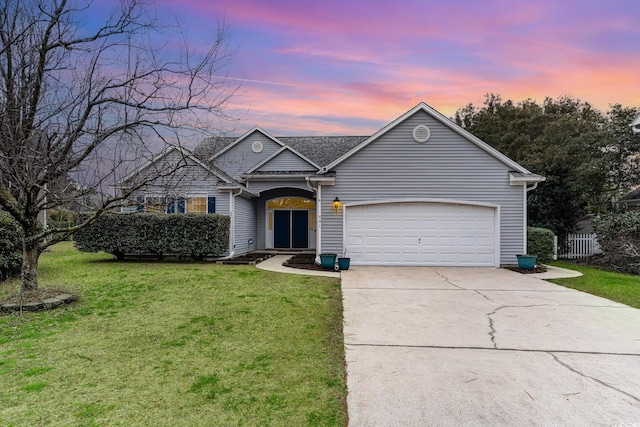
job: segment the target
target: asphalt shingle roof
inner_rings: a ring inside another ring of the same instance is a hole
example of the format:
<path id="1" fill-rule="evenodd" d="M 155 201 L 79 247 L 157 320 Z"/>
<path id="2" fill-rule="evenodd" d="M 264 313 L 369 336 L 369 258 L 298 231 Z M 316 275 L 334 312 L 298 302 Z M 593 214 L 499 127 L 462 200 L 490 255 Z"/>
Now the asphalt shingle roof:
<path id="1" fill-rule="evenodd" d="M 320 166 L 325 166 L 331 163 L 370 137 L 366 136 L 304 136 L 302 137 L 275 137 L 284 144 L 303 155 Z M 237 140 L 237 138 L 231 137 L 217 137 L 206 139 L 194 149 L 194 155 L 202 160 L 209 160 L 212 156 Z"/>
<path id="2" fill-rule="evenodd" d="M 282 142 L 320 166 L 325 166 L 331 163 L 367 139 L 369 136 L 313 136 L 309 137 L 277 137 Z"/>

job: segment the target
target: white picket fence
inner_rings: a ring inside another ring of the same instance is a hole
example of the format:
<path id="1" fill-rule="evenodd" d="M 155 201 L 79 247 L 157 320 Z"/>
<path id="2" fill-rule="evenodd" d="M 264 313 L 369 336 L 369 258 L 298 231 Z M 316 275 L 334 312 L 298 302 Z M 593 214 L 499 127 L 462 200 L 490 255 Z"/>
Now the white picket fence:
<path id="1" fill-rule="evenodd" d="M 600 247 L 597 241 L 597 237 L 593 232 L 588 234 L 570 234 L 568 237 L 568 247 L 566 252 L 558 252 L 557 257 L 560 258 L 574 259 L 586 257 L 596 254 L 601 253 Z M 557 243 L 555 248 L 558 248 Z"/>

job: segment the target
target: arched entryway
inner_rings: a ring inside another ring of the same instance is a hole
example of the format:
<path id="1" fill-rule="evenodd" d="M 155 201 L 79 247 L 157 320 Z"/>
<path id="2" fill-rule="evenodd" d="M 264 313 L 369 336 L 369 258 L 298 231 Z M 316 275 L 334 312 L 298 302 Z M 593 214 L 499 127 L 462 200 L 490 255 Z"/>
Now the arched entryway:
<path id="1" fill-rule="evenodd" d="M 315 247 L 315 201 L 309 198 L 298 196 L 284 196 L 270 199 L 266 201 L 266 244 L 268 248 L 281 249 L 306 249 Z"/>

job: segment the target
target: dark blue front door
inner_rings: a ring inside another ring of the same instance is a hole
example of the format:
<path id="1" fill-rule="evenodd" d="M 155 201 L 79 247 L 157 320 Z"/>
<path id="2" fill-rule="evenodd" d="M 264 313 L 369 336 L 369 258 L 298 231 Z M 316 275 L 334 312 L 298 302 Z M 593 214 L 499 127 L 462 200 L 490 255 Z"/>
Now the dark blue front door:
<path id="1" fill-rule="evenodd" d="M 305 210 L 274 210 L 274 248 L 293 248 L 304 249 L 308 248 L 308 233 L 309 213 Z"/>
<path id="2" fill-rule="evenodd" d="M 274 248 L 290 248 L 291 230 L 291 211 L 285 210 L 274 210 Z"/>
<path id="3" fill-rule="evenodd" d="M 291 211 L 292 215 L 292 248 L 308 248 L 308 211 Z"/>

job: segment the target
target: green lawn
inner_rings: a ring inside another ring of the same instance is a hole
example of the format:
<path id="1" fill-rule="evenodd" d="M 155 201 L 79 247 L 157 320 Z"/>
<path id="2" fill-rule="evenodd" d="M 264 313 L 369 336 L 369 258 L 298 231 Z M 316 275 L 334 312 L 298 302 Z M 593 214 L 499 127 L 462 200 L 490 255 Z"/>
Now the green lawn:
<path id="1" fill-rule="evenodd" d="M 225 266 L 206 263 L 116 262 L 105 254 L 85 254 L 75 251 L 70 243 L 58 244 L 41 257 L 40 286 L 62 287 L 77 292 L 82 298 L 70 306 L 48 312 L 0 316 L 0 426 L 263 426 L 346 425 L 346 395 L 343 346 L 341 293 L 338 279 L 271 273 L 248 266 Z M 0 283 L 0 297 L 14 291 L 17 282 Z"/>
<path id="2" fill-rule="evenodd" d="M 578 264 L 558 261 L 553 263 L 553 265 L 582 272 L 583 276 L 575 278 L 549 280 L 552 282 L 566 287 L 575 289 L 599 296 L 631 306 L 636 308 L 640 308 L 640 276 L 612 272 Z"/>

